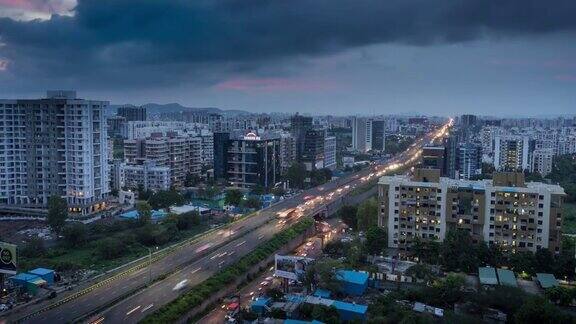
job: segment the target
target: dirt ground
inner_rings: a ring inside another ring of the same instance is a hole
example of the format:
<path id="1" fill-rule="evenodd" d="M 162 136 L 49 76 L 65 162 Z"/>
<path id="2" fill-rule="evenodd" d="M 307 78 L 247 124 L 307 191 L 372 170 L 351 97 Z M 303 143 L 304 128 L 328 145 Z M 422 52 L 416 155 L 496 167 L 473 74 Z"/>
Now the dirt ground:
<path id="1" fill-rule="evenodd" d="M 16 244 L 21 244 L 27 242 L 33 237 L 24 233 L 18 233 L 18 232 L 29 229 L 46 229 L 47 225 L 43 221 L 30 220 L 19 220 L 17 221 L 0 221 L 0 241 Z"/>

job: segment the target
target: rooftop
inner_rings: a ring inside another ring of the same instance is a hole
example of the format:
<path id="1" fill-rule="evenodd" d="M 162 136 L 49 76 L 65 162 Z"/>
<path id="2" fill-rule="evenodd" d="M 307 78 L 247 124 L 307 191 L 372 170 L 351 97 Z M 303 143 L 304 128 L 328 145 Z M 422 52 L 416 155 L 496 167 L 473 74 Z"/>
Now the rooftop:
<path id="1" fill-rule="evenodd" d="M 501 284 L 502 285 L 516 287 L 518 286 L 515 275 L 514 274 L 511 270 L 503 269 L 497 269 L 497 273 L 500 285 Z"/>
<path id="2" fill-rule="evenodd" d="M 369 275 L 365 272 L 361 272 L 349 270 L 339 270 L 337 273 L 339 279 L 346 282 L 362 285 L 366 284 L 368 280 Z"/>
<path id="3" fill-rule="evenodd" d="M 498 280 L 497 278 L 495 269 L 491 267 L 480 267 L 479 270 L 479 275 L 480 283 L 484 285 L 496 285 L 498 284 Z"/>
<path id="4" fill-rule="evenodd" d="M 51 269 L 41 268 L 37 268 L 30 271 L 29 272 L 29 273 L 37 275 L 42 275 L 49 274 L 54 272 L 55 271 Z"/>
<path id="5" fill-rule="evenodd" d="M 558 286 L 559 284 L 554 275 L 553 274 L 543 273 L 536 273 L 537 281 L 540 283 L 541 287 L 545 289 Z"/>

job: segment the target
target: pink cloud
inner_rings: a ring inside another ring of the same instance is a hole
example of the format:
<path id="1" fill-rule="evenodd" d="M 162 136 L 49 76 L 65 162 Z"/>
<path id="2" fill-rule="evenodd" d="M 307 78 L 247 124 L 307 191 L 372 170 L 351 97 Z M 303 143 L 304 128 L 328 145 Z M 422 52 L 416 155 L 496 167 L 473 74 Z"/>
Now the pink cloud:
<path id="1" fill-rule="evenodd" d="M 576 75 L 565 74 L 563 75 L 558 75 L 554 76 L 554 80 L 555 79 L 559 81 L 574 82 L 576 82 Z"/>
<path id="2" fill-rule="evenodd" d="M 23 18 L 27 17 L 32 18 L 39 18 L 48 19 L 52 13 L 53 14 L 70 15 L 77 3 L 76 0 L 0 0 L 0 15 L 3 16 L 15 18 Z"/>
<path id="3" fill-rule="evenodd" d="M 0 71 L 5 71 L 7 69 L 8 65 L 8 61 L 0 59 Z"/>
<path id="4" fill-rule="evenodd" d="M 260 92 L 278 92 L 282 91 L 293 92 L 306 92 L 321 91 L 335 88 L 337 86 L 332 82 L 324 81 L 281 78 L 256 78 L 252 79 L 242 78 L 236 78 L 224 81 L 216 85 L 215 88 L 219 90 L 251 91 Z"/>

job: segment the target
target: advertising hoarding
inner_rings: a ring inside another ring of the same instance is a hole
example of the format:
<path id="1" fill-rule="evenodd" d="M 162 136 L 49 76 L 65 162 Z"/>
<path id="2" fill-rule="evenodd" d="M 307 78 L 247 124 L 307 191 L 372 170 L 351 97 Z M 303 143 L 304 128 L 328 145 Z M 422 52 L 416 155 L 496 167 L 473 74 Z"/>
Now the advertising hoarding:
<path id="1" fill-rule="evenodd" d="M 3 242 L 0 242 L 0 273 L 9 274 L 16 274 L 17 266 L 17 247 L 16 245 Z"/>
<path id="2" fill-rule="evenodd" d="M 301 281 L 309 265 L 314 259 L 304 257 L 294 256 L 289 256 L 275 255 L 275 275 L 278 277 L 285 278 L 293 280 Z"/>

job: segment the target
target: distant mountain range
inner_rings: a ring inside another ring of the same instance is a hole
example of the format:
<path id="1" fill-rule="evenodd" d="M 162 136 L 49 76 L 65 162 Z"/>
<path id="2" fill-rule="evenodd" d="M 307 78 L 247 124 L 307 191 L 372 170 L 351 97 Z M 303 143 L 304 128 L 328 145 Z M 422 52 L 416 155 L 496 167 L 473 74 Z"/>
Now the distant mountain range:
<path id="1" fill-rule="evenodd" d="M 245 115 L 250 114 L 249 112 L 242 110 L 226 110 L 214 107 L 185 107 L 180 104 L 176 103 L 161 104 L 153 103 L 150 103 L 142 105 L 147 108 L 147 114 L 171 113 L 175 113 L 185 111 L 191 111 L 209 113 L 217 113 L 228 116 Z M 124 105 L 110 105 L 110 113 L 113 114 L 116 112 L 117 108 Z"/>

